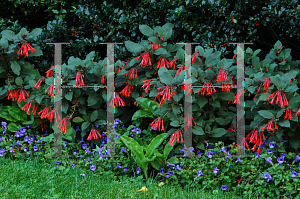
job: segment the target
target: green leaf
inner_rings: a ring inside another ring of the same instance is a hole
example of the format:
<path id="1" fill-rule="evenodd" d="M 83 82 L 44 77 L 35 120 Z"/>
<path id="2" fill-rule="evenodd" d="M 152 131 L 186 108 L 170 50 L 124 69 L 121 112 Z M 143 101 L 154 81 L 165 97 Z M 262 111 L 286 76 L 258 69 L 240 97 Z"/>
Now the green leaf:
<path id="1" fill-rule="evenodd" d="M 293 85 L 288 85 L 284 90 L 284 92 L 292 92 L 292 93 L 297 91 L 299 89 L 296 84 L 291 84 Z"/>
<path id="2" fill-rule="evenodd" d="M 166 23 L 166 24 L 162 26 L 162 30 L 163 28 L 165 33 L 164 36 L 164 41 L 168 39 L 172 36 L 172 30 L 174 26 L 174 25 L 170 23 Z"/>
<path id="3" fill-rule="evenodd" d="M 154 36 L 154 32 L 153 29 L 146 25 L 141 25 L 140 24 L 139 29 L 141 32 L 143 34 L 150 37 L 150 36 Z"/>
<path id="4" fill-rule="evenodd" d="M 33 29 L 28 35 L 27 38 L 32 38 L 36 37 L 40 35 L 42 31 L 42 28 L 37 28 Z"/>
<path id="5" fill-rule="evenodd" d="M 72 101 L 73 96 L 73 92 L 72 91 L 68 93 L 65 95 L 65 97 L 68 101 Z"/>
<path id="6" fill-rule="evenodd" d="M 280 109 L 277 113 L 276 118 L 278 118 L 282 115 L 285 110 L 286 109 Z"/>
<path id="7" fill-rule="evenodd" d="M 140 106 L 144 107 L 144 109 L 153 113 L 160 107 L 158 103 L 147 98 L 137 98 L 136 100 Z"/>
<path id="8" fill-rule="evenodd" d="M 178 164 L 179 162 L 178 158 L 176 157 L 172 157 L 170 158 L 165 162 L 168 162 L 172 164 Z"/>
<path id="9" fill-rule="evenodd" d="M 274 116 L 273 113 L 269 110 L 262 110 L 257 112 L 263 117 L 267 119 L 271 119 L 275 117 Z"/>
<path id="10" fill-rule="evenodd" d="M 298 71 L 293 70 L 291 71 L 290 71 L 282 76 L 281 79 L 282 82 L 286 84 L 288 84 L 290 79 L 291 79 L 295 78 L 298 73 Z"/>
<path id="11" fill-rule="evenodd" d="M 211 105 L 216 108 L 221 108 L 221 105 L 219 101 L 213 101 L 212 100 Z"/>
<path id="12" fill-rule="evenodd" d="M 10 107 L 8 110 L 9 114 L 13 115 L 11 116 L 20 121 L 27 121 L 28 119 L 26 113 L 22 110 L 18 108 L 14 107 Z"/>
<path id="13" fill-rule="evenodd" d="M 127 49 L 129 51 L 133 53 L 137 53 L 137 54 L 141 52 L 144 48 L 142 45 L 134 43 L 135 42 L 129 41 L 125 41 L 125 46 Z"/>
<path id="14" fill-rule="evenodd" d="M 160 144 L 164 141 L 167 136 L 167 135 L 168 134 L 164 133 L 162 134 L 161 134 L 155 137 L 151 142 L 147 148 L 146 153 L 146 157 L 150 158 L 153 154 L 155 149 L 156 151 L 158 146 L 159 147 Z"/>
<path id="15" fill-rule="evenodd" d="M 284 121 L 279 121 L 278 125 L 284 127 L 290 127 L 290 123 L 289 120 L 282 120 Z"/>
<path id="16" fill-rule="evenodd" d="M 204 131 L 203 130 L 200 126 L 194 126 L 192 129 L 193 134 L 198 135 L 204 135 Z"/>
<path id="17" fill-rule="evenodd" d="M 217 120 L 215 121 L 221 125 L 225 125 L 230 121 L 225 120 L 227 119 L 219 118 L 214 119 Z"/>
<path id="18" fill-rule="evenodd" d="M 14 32 L 10 30 L 5 30 L 1 32 L 2 36 L 6 38 L 7 40 L 11 41 L 16 40 L 16 36 Z"/>
<path id="19" fill-rule="evenodd" d="M 75 117 L 73 120 L 73 122 L 78 123 L 83 122 L 85 120 L 83 118 L 79 117 Z"/>
<path id="20" fill-rule="evenodd" d="M 15 61 L 11 61 L 11 68 L 15 74 L 20 75 L 21 68 L 19 64 Z"/>
<path id="21" fill-rule="evenodd" d="M 164 160 L 166 160 L 170 153 L 173 149 L 173 146 L 169 143 L 171 142 L 167 142 L 166 146 L 165 144 L 164 153 Z"/>
<path id="22" fill-rule="evenodd" d="M 298 139 L 292 139 L 291 137 L 290 141 L 290 145 L 296 150 L 298 149 L 300 142 L 300 140 Z"/>
<path id="23" fill-rule="evenodd" d="M 93 112 L 90 117 L 90 121 L 93 122 L 97 119 L 98 115 L 98 111 L 97 110 L 93 111 Z"/>
<path id="24" fill-rule="evenodd" d="M 16 132 L 20 130 L 20 126 L 19 126 L 16 124 L 12 122 L 8 124 L 8 130 L 12 132 Z"/>
<path id="25" fill-rule="evenodd" d="M 141 109 L 141 110 L 136 111 L 132 117 L 132 119 L 133 121 L 138 119 L 139 118 L 145 117 L 149 117 L 153 118 L 153 113 L 150 111 Z"/>
<path id="26" fill-rule="evenodd" d="M 100 95 L 96 93 L 91 93 L 89 96 L 87 102 L 88 100 L 88 106 L 92 106 L 96 104 L 98 101 L 99 103 L 100 97 Z"/>
<path id="27" fill-rule="evenodd" d="M 168 54 L 167 50 L 161 47 L 162 48 L 159 48 L 156 50 L 154 52 L 155 55 L 167 55 Z"/>
<path id="28" fill-rule="evenodd" d="M 22 77 L 18 77 L 15 79 L 15 83 L 19 86 L 21 86 L 23 83 Z"/>
<path id="29" fill-rule="evenodd" d="M 176 121 L 173 121 L 169 124 L 174 127 L 179 127 L 180 126 L 179 121 L 175 120 Z"/>
<path id="30" fill-rule="evenodd" d="M 179 84 L 180 85 L 184 83 L 184 79 L 185 71 L 181 71 L 177 76 L 175 76 L 171 83 L 173 84 L 171 85 L 175 84 Z"/>
<path id="31" fill-rule="evenodd" d="M 213 130 L 212 130 L 210 135 L 212 136 L 210 137 L 215 137 L 216 138 L 221 137 L 227 133 L 227 131 L 223 128 L 217 128 Z"/>
<path id="32" fill-rule="evenodd" d="M 201 95 L 200 94 L 198 101 L 197 99 L 197 103 L 199 106 L 201 108 L 205 106 L 205 103 L 206 105 L 208 101 L 207 98 Z"/>
<path id="33" fill-rule="evenodd" d="M 160 43 L 160 40 L 156 37 L 152 36 L 148 38 L 148 40 L 154 43 Z"/>
<path id="34" fill-rule="evenodd" d="M 90 126 L 91 123 L 89 122 L 83 122 L 81 126 L 81 129 L 82 131 L 86 129 Z"/>
<path id="35" fill-rule="evenodd" d="M 167 68 L 166 67 L 162 67 L 158 70 L 158 74 L 161 82 L 167 85 L 171 86 L 173 84 L 171 83 L 173 78 L 170 74 Z"/>
<path id="36" fill-rule="evenodd" d="M 282 82 L 282 80 L 281 80 L 279 75 L 275 75 L 277 76 L 271 76 L 270 79 L 271 82 L 276 85 L 277 88 L 282 88 L 283 87 Z"/>

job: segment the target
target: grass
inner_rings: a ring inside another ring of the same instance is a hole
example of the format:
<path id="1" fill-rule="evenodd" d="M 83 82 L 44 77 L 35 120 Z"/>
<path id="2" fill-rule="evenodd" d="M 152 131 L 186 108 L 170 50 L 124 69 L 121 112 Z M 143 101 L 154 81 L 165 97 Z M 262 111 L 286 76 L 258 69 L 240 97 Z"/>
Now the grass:
<path id="1" fill-rule="evenodd" d="M 168 185 L 158 186 L 159 182 L 158 181 L 149 179 L 147 183 L 142 181 L 140 178 L 128 178 L 120 182 L 115 181 L 110 175 L 98 175 L 94 174 L 94 176 L 87 175 L 86 177 L 79 175 L 85 173 L 81 168 L 72 168 L 66 173 L 55 168 L 55 166 L 48 164 L 38 157 L 33 157 L 29 160 L 17 159 L 16 160 L 6 159 L 2 157 L 0 161 L 1 174 L 0 179 L 0 190 L 1 194 L 0 198 L 31 198 L 101 198 L 109 199 L 124 198 L 153 198 L 157 199 L 162 198 L 199 198 L 203 199 L 210 198 L 225 198 L 236 199 L 241 198 L 229 192 L 223 193 L 220 189 L 218 193 L 204 192 L 195 189 L 191 190 L 185 190 L 181 188 Z M 138 192 L 143 186 L 147 187 L 148 191 L 144 192 L 142 191 Z"/>

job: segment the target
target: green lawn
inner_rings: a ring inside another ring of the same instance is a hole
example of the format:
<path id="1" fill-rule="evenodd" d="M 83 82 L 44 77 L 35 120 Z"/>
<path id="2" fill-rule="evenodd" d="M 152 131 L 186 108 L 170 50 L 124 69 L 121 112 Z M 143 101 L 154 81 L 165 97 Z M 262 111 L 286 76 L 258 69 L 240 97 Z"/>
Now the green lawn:
<path id="1" fill-rule="evenodd" d="M 0 157 L 0 166 L 1 170 L 0 185 L 0 197 L 13 199 L 22 198 L 78 198 L 101 198 L 105 199 L 128 198 L 169 198 L 199 198 L 203 199 L 208 198 L 224 198 L 237 199 L 242 197 L 234 196 L 234 193 L 222 193 L 222 191 L 214 194 L 207 192 L 202 192 L 199 190 L 183 190 L 182 188 L 174 187 L 168 185 L 158 186 L 159 181 L 154 180 L 150 180 L 146 183 L 139 178 L 131 178 L 118 182 L 114 180 L 109 176 L 97 175 L 91 176 L 91 172 L 85 172 L 78 168 L 71 168 L 69 172 L 64 175 L 64 171 L 57 170 L 54 166 L 39 160 L 36 156 L 30 160 L 11 160 Z M 142 191 L 138 192 L 143 186 L 147 187 L 148 191 L 144 192 Z M 80 174 L 87 173 L 86 177 L 80 175 Z"/>

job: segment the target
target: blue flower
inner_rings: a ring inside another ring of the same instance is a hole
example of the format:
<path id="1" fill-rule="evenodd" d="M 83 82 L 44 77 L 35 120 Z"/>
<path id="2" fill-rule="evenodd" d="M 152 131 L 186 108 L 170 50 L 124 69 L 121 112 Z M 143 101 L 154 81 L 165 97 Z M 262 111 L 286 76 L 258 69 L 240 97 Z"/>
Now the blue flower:
<path id="1" fill-rule="evenodd" d="M 280 165 L 284 162 L 284 157 L 280 157 L 276 160 L 278 161 Z"/>
<path id="2" fill-rule="evenodd" d="M 21 133 L 25 133 L 26 132 L 26 128 L 25 127 L 21 127 L 20 130 Z"/>
<path id="3" fill-rule="evenodd" d="M 82 176 L 86 177 L 86 174 L 79 174 Z"/>
<path id="4" fill-rule="evenodd" d="M 121 152 L 121 153 L 125 152 L 126 153 L 127 152 L 123 146 Z"/>
<path id="5" fill-rule="evenodd" d="M 292 171 L 291 174 L 292 177 L 296 177 L 297 176 L 297 172 L 296 171 Z"/>
<path id="6" fill-rule="evenodd" d="M 116 168 L 122 168 L 122 165 L 121 167 L 119 163 L 118 162 Z"/>
<path id="7" fill-rule="evenodd" d="M 281 157 L 285 158 L 287 155 L 288 154 L 281 153 Z"/>
<path id="8" fill-rule="evenodd" d="M 269 146 L 271 149 L 275 147 L 275 143 L 271 142 L 270 141 Z"/>
<path id="9" fill-rule="evenodd" d="M 90 165 L 90 169 L 93 171 L 96 170 L 96 166 L 92 165 L 91 167 Z"/>
<path id="10" fill-rule="evenodd" d="M 32 127 L 31 126 L 31 124 L 25 126 L 28 128 Z"/>
<path id="11" fill-rule="evenodd" d="M 127 171 L 127 167 L 123 167 L 123 171 L 126 172 Z"/>
<path id="12" fill-rule="evenodd" d="M 3 156 L 6 151 L 7 150 L 1 149 L 0 152 L 0 156 Z"/>
<path id="13" fill-rule="evenodd" d="M 14 147 L 12 143 L 9 147 L 9 149 L 13 149 Z"/>
<path id="14" fill-rule="evenodd" d="M 68 146 L 68 145 L 67 141 L 64 141 L 65 145 L 63 145 L 64 148 Z"/>
<path id="15" fill-rule="evenodd" d="M 176 165 L 175 171 L 178 170 L 182 171 L 181 170 L 181 169 L 179 165 Z"/>
<path id="16" fill-rule="evenodd" d="M 117 124 L 119 124 L 119 119 L 115 119 L 114 123 Z"/>
<path id="17" fill-rule="evenodd" d="M 175 173 L 172 172 L 174 171 L 170 171 L 168 172 L 164 175 L 168 178 Z"/>
<path id="18" fill-rule="evenodd" d="M 76 127 L 76 132 L 81 131 L 79 126 Z M 98 129 L 99 125 L 98 127 L 95 125 Z"/>
<path id="19" fill-rule="evenodd" d="M 179 152 L 183 152 L 185 150 L 183 149 L 179 149 Z"/>
<path id="20" fill-rule="evenodd" d="M 24 148 L 23 146 L 23 150 L 26 152 L 28 148 L 26 145 Z"/>
<path id="21" fill-rule="evenodd" d="M 270 158 L 269 156 L 266 161 L 268 163 L 272 164 L 273 166 L 272 160 L 271 156 Z"/>
<path id="22" fill-rule="evenodd" d="M 75 167 L 75 164 L 72 164 L 71 167 Z"/>
<path id="23" fill-rule="evenodd" d="M 137 169 L 137 173 L 138 175 L 141 171 L 140 167 L 138 167 Z"/>
<path id="24" fill-rule="evenodd" d="M 255 158 L 259 158 L 259 153 L 257 152 L 255 152 Z"/>
<path id="25" fill-rule="evenodd" d="M 225 147 L 221 147 L 223 148 L 218 152 L 222 152 L 227 153 L 225 149 Z"/>
<path id="26" fill-rule="evenodd" d="M 121 129 L 125 127 L 124 123 L 121 128 Z"/>
<path id="27" fill-rule="evenodd" d="M 216 166 L 214 169 L 214 173 L 218 173 L 220 169 L 219 170 Z"/>
<path id="28" fill-rule="evenodd" d="M 173 166 L 173 164 L 168 162 L 167 163 L 167 168 L 169 166 Z"/>
<path id="29" fill-rule="evenodd" d="M 239 156 L 238 159 L 234 162 L 238 163 L 236 162 L 241 162 L 242 163 L 242 161 L 241 161 Z"/>
<path id="30" fill-rule="evenodd" d="M 5 122 L 1 122 L 1 125 L 5 127 L 7 126 L 7 123 Z"/>
<path id="31" fill-rule="evenodd" d="M 163 174 L 165 173 L 165 170 L 162 168 L 160 168 L 160 173 Z"/>
<path id="32" fill-rule="evenodd" d="M 199 176 L 204 175 L 202 171 L 198 171 L 198 176 L 196 177 L 201 177 Z"/>
<path id="33" fill-rule="evenodd" d="M 199 149 L 197 152 L 198 157 L 201 153 L 201 151 Z"/>
<path id="34" fill-rule="evenodd" d="M 73 151 L 73 155 L 74 154 L 78 153 L 77 149 L 74 149 Z"/>
<path id="35" fill-rule="evenodd" d="M 33 149 L 35 151 L 37 151 L 38 150 L 38 146 L 34 146 Z"/>
<path id="36" fill-rule="evenodd" d="M 134 132 L 136 132 L 136 126 L 132 126 L 134 127 L 131 127 L 131 131 Z"/>
<path id="37" fill-rule="evenodd" d="M 115 136 L 116 138 L 119 137 L 120 137 L 117 133 Z"/>
<path id="38" fill-rule="evenodd" d="M 263 177 L 268 180 L 267 181 L 268 183 L 271 179 L 272 181 L 272 178 L 270 174 L 266 173 L 261 175 L 263 176 L 261 177 Z"/>
<path id="39" fill-rule="evenodd" d="M 300 164 L 298 168 L 299 168 L 300 171 Z"/>
<path id="40" fill-rule="evenodd" d="M 61 161 L 58 161 L 55 163 L 60 164 L 61 164 Z"/>
<path id="41" fill-rule="evenodd" d="M 82 144 L 82 148 L 85 149 L 87 148 L 87 144 Z"/>
<path id="42" fill-rule="evenodd" d="M 286 140 L 282 140 L 282 142 L 286 142 Z"/>
<path id="43" fill-rule="evenodd" d="M 115 164 L 113 162 L 111 165 L 111 169 L 114 169 L 113 165 Z"/>
<path id="44" fill-rule="evenodd" d="M 207 157 L 210 158 L 212 158 L 213 153 L 212 155 L 211 151 L 208 151 L 207 153 Z"/>
<path id="45" fill-rule="evenodd" d="M 221 189 L 224 191 L 227 190 L 227 186 L 226 185 L 222 185 Z"/>
<path id="46" fill-rule="evenodd" d="M 296 154 L 295 162 L 296 162 L 300 161 L 300 157 L 297 155 Z"/>
<path id="47" fill-rule="evenodd" d="M 273 150 L 271 149 L 267 149 L 267 153 L 270 154 L 274 153 L 273 152 Z"/>
<path id="48" fill-rule="evenodd" d="M 19 140 L 16 142 L 16 145 L 18 145 L 22 146 Z"/>
<path id="49" fill-rule="evenodd" d="M 136 128 L 136 134 L 137 134 L 141 133 L 141 129 L 140 128 Z"/>

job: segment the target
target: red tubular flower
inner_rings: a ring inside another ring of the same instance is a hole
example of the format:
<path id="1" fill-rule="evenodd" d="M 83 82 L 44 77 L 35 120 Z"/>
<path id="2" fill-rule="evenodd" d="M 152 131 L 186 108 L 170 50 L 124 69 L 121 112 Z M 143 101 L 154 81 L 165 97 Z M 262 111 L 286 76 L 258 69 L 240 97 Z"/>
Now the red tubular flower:
<path id="1" fill-rule="evenodd" d="M 130 75 L 129 79 L 134 79 L 138 78 L 137 74 L 137 70 L 136 68 L 136 73 L 134 78 L 134 68 L 129 69 L 131 70 L 126 74 L 127 78 L 129 73 L 130 73 Z"/>
<path id="2" fill-rule="evenodd" d="M 48 118 L 47 117 L 49 109 L 48 107 L 45 107 L 42 111 L 38 112 L 38 116 L 39 115 L 42 113 L 43 114 L 39 117 L 42 119 Z"/>
<path id="3" fill-rule="evenodd" d="M 16 101 L 17 100 L 19 96 L 18 91 L 14 90 L 9 90 L 6 95 L 7 96 L 9 97 L 7 98 L 8 100 L 11 99 L 14 101 Z"/>
<path id="4" fill-rule="evenodd" d="M 104 74 L 101 79 L 101 83 L 104 84 L 105 84 L 105 79 Z"/>
<path id="5" fill-rule="evenodd" d="M 156 50 L 161 47 L 160 43 L 153 43 L 152 46 L 153 49 Z"/>
<path id="6" fill-rule="evenodd" d="M 114 106 L 115 104 L 118 108 L 118 106 L 125 106 L 125 103 L 119 96 L 118 94 L 114 99 L 112 102 L 111 100 L 110 106 Z M 111 103 L 114 101 L 114 105 Z"/>
<path id="7" fill-rule="evenodd" d="M 50 89 L 48 94 L 49 95 L 47 96 L 54 97 L 54 85 L 53 87 L 54 84 L 53 83 L 46 89 L 45 94 L 50 87 Z"/>
<path id="8" fill-rule="evenodd" d="M 259 144 L 259 147 L 257 151 L 258 152 L 260 153 L 260 145 L 264 142 L 262 141 L 266 140 L 265 136 L 264 136 L 263 132 L 258 132 L 258 130 L 256 130 L 256 128 L 250 132 L 245 139 L 245 142 L 244 142 L 247 148 L 249 149 L 249 147 L 246 141 L 250 139 L 250 143 L 256 143 L 252 149 L 250 149 L 254 152 L 257 145 Z M 263 140 L 261 135 L 261 134 L 263 135 Z M 250 136 L 251 134 L 251 138 Z"/>
<path id="9" fill-rule="evenodd" d="M 227 78 L 228 72 L 228 70 L 225 71 L 225 70 L 220 69 L 219 72 L 216 82 L 219 82 L 220 80 L 225 81 L 223 80 L 227 81 L 230 79 Z"/>
<path id="10" fill-rule="evenodd" d="M 198 94 L 201 93 L 201 95 L 204 95 L 206 90 L 206 93 L 207 91 L 206 95 L 210 95 L 216 92 L 216 91 L 213 85 L 211 84 L 213 83 L 209 83 L 209 85 L 206 81 L 202 88 L 198 93 Z"/>
<path id="11" fill-rule="evenodd" d="M 150 80 L 145 80 L 142 82 L 145 84 L 141 87 L 144 88 L 144 89 L 147 94 L 150 89 L 150 84 L 153 79 L 148 79 Z"/>
<path id="12" fill-rule="evenodd" d="M 173 77 L 178 75 L 181 71 L 185 70 L 185 66 L 181 66 L 177 71 L 175 75 L 173 75 Z"/>
<path id="13" fill-rule="evenodd" d="M 52 122 L 52 121 L 54 117 L 54 109 L 50 111 L 47 115 L 47 117 L 50 122 Z"/>
<path id="14" fill-rule="evenodd" d="M 34 53 L 35 49 L 27 43 L 24 42 L 21 47 L 17 53 L 21 55 L 26 55 L 28 58 L 28 51 L 29 49 L 32 53 L 33 51 Z"/>
<path id="15" fill-rule="evenodd" d="M 234 104 L 238 103 L 239 105 L 240 103 L 240 97 L 243 93 L 247 91 L 247 89 L 246 89 L 243 91 L 238 92 L 238 93 L 235 97 L 235 99 L 233 103 Z"/>
<path id="16" fill-rule="evenodd" d="M 58 125 L 57 127 L 61 129 L 62 132 L 67 133 L 67 127 L 66 129 L 67 122 L 67 118 L 64 118 Z"/>
<path id="17" fill-rule="evenodd" d="M 160 106 L 162 106 L 162 104 L 164 100 L 164 99 L 168 98 L 169 102 L 170 100 L 170 98 L 175 95 L 176 95 L 176 94 L 172 85 L 171 89 L 170 90 L 170 86 L 164 86 L 162 87 L 156 88 L 159 90 L 163 88 L 165 88 L 164 90 L 158 93 L 158 95 L 163 95 L 163 97 L 161 101 L 160 102 Z"/>
<path id="18" fill-rule="evenodd" d="M 234 88 L 233 87 L 233 85 L 228 84 L 224 84 L 222 83 L 222 91 L 226 92 L 230 92 L 230 89 Z M 224 89 L 223 87 L 224 85 L 225 87 Z"/>
<path id="19" fill-rule="evenodd" d="M 138 65 L 142 66 L 145 66 L 150 65 L 148 66 L 152 65 L 150 55 L 149 57 L 149 52 L 146 52 L 144 53 L 137 58 L 135 59 L 138 61 L 140 57 L 143 57 L 142 62 Z"/>
<path id="20" fill-rule="evenodd" d="M 31 101 L 29 102 L 27 102 L 25 106 L 21 108 L 23 111 L 26 111 L 26 114 L 29 115 L 30 107 L 31 109 Z"/>
<path id="21" fill-rule="evenodd" d="M 157 67 L 159 69 L 162 67 L 166 67 L 167 65 L 167 68 L 170 68 L 170 64 L 169 63 L 165 58 L 164 56 L 162 59 L 162 56 L 158 62 Z"/>
<path id="22" fill-rule="evenodd" d="M 173 132 L 171 139 L 170 140 L 170 144 L 173 146 L 177 138 L 177 143 L 179 143 L 179 134 L 180 132 L 181 139 L 181 143 L 184 143 L 184 141 L 182 136 L 182 132 L 180 130 L 179 128 L 174 134 Z"/>
<path id="23" fill-rule="evenodd" d="M 289 120 L 293 118 L 291 114 L 291 109 L 289 108 L 287 108 L 286 112 L 285 110 L 286 114 L 284 117 L 284 119 L 288 119 Z"/>
<path id="24" fill-rule="evenodd" d="M 187 125 L 188 127 L 193 126 L 192 123 L 190 115 L 188 115 L 188 120 Z M 197 126 L 197 125 L 194 120 L 193 117 L 192 119 L 194 122 L 195 126 Z M 184 127 L 183 126 L 183 128 L 184 128 Z"/>
<path id="25" fill-rule="evenodd" d="M 24 91 L 23 91 L 23 89 L 21 89 L 20 94 L 18 99 L 18 103 L 22 102 L 22 101 L 26 102 L 25 93 L 24 92 L 25 91 L 27 95 L 27 97 L 31 97 L 30 96 L 26 91 L 25 88 Z"/>
<path id="26" fill-rule="evenodd" d="M 296 113 L 296 115 L 300 115 L 300 107 Z"/>
<path id="27" fill-rule="evenodd" d="M 97 135 L 98 133 L 101 139 L 102 135 L 95 129 L 92 129 L 90 132 L 89 136 L 88 136 L 87 140 L 90 140 L 94 138 L 94 139 L 98 139 L 98 135 Z"/>
<path id="28" fill-rule="evenodd" d="M 31 113 L 33 113 L 34 116 L 36 116 L 36 113 L 38 105 L 36 102 L 33 106 Z"/>
<path id="29" fill-rule="evenodd" d="M 285 108 L 283 107 L 288 106 L 288 101 L 284 93 L 282 93 L 278 90 L 266 98 L 268 99 L 269 101 L 272 96 L 273 98 L 270 103 L 273 104 L 274 101 L 277 95 L 277 97 L 276 103 L 277 105 L 279 101 L 281 105 L 281 108 Z M 283 103 L 282 97 L 283 96 L 284 101 Z M 274 96 L 275 94 L 275 98 Z"/>
<path id="30" fill-rule="evenodd" d="M 175 70 L 176 60 L 177 62 L 178 58 L 173 59 L 170 63 L 170 68 L 172 68 L 173 66 L 173 70 Z"/>
<path id="31" fill-rule="evenodd" d="M 198 53 L 199 52 L 195 52 L 192 57 L 191 65 L 192 64 L 195 62 L 196 56 Z"/>
<path id="32" fill-rule="evenodd" d="M 51 67 L 48 71 L 44 72 L 48 75 L 45 76 L 47 77 L 51 76 L 49 77 L 54 77 L 55 72 L 51 69 L 55 67 L 56 66 L 51 66 Z"/>
<path id="33" fill-rule="evenodd" d="M 275 129 L 273 126 L 273 120 L 272 120 L 266 124 L 263 128 L 260 129 L 263 131 L 264 131 L 267 126 L 267 132 L 273 131 L 274 133 L 276 129 L 277 131 L 278 129 L 278 127 L 276 123 L 276 120 L 274 120 L 275 122 Z"/>
<path id="34" fill-rule="evenodd" d="M 40 89 L 41 81 L 42 83 L 42 78 L 40 79 L 39 80 L 35 85 L 34 88 L 39 89 Z"/>
<path id="35" fill-rule="evenodd" d="M 155 130 L 164 131 L 165 129 L 164 130 L 163 119 L 161 122 L 161 119 L 163 118 L 159 117 L 157 118 L 150 124 L 152 129 Z M 162 122 L 162 128 L 160 128 L 161 124 Z"/>
<path id="36" fill-rule="evenodd" d="M 126 85 L 124 89 L 120 92 L 118 93 L 120 94 L 127 97 L 130 97 L 130 93 L 132 93 L 131 89 L 134 87 L 130 85 Z"/>
<path id="37" fill-rule="evenodd" d="M 264 81 L 263 85 L 264 89 L 264 93 L 268 92 L 269 91 L 268 87 L 270 86 L 270 78 L 268 78 Z M 258 92 L 259 92 L 259 91 L 258 90 Z"/>
<path id="38" fill-rule="evenodd" d="M 58 123 L 58 120 L 61 120 L 61 118 L 58 112 L 58 110 L 56 110 L 55 113 L 55 123 Z"/>
<path id="39" fill-rule="evenodd" d="M 79 72 L 77 72 L 76 79 L 75 78 L 76 84 L 76 86 L 84 86 L 85 85 L 83 81 L 82 74 Z"/>

